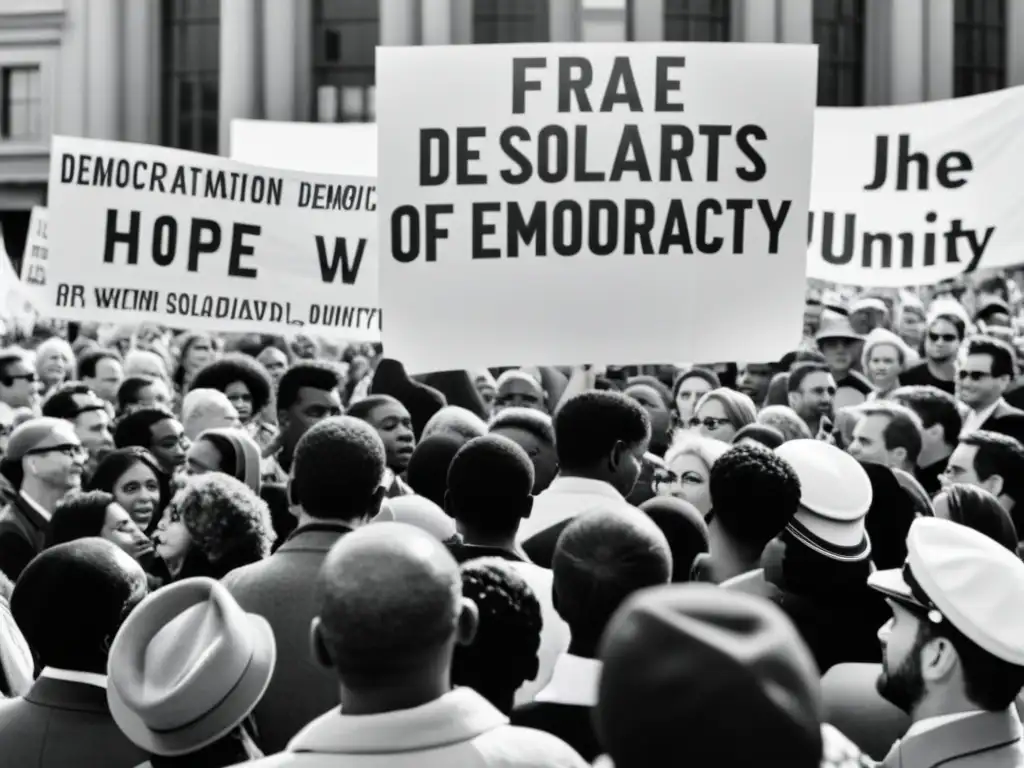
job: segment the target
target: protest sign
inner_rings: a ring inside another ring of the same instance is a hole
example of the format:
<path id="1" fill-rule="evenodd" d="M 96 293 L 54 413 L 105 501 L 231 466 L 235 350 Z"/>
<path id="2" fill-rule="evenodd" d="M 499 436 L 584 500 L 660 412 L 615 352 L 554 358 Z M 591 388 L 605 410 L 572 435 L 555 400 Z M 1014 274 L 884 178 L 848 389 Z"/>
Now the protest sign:
<path id="1" fill-rule="evenodd" d="M 800 339 L 817 52 L 812 46 L 666 43 L 395 47 L 377 48 L 382 310 L 390 316 L 382 338 L 388 355 L 402 360 L 410 371 L 530 363 L 636 362 L 654 360 L 775 359 Z"/>
<path id="2" fill-rule="evenodd" d="M 377 125 L 370 123 L 316 123 L 234 119 L 231 123 L 231 158 L 237 161 L 279 169 L 295 170 L 324 174 L 377 176 Z"/>
<path id="3" fill-rule="evenodd" d="M 49 269 L 46 289 L 48 306 L 63 319 L 108 322 L 156 321 L 173 327 L 243 332 L 279 333 L 299 330 L 353 340 L 379 340 L 380 331 L 376 234 L 376 180 L 362 177 L 323 176 L 251 166 L 215 156 L 137 144 L 54 137 L 49 188 Z"/>
<path id="4" fill-rule="evenodd" d="M 8 253 L 2 232 L 0 232 L 0 333 L 6 333 L 16 330 L 23 336 L 31 336 L 34 329 L 37 313 L 28 291 L 15 270 Z"/>
<path id="5" fill-rule="evenodd" d="M 33 206 L 31 213 L 30 222 L 21 264 L 21 279 L 25 293 L 30 296 L 33 303 L 40 312 L 46 313 L 49 309 L 45 303 L 47 301 L 46 288 L 48 273 L 48 210 L 40 206 Z"/>
<path id="6" fill-rule="evenodd" d="M 813 176 L 809 228 L 808 277 L 866 287 L 896 287 L 932 284 L 963 273 L 1024 263 L 1021 244 L 1024 232 L 1024 136 L 1019 127 L 1024 118 L 1024 88 L 1015 88 L 971 97 L 900 106 L 819 109 L 816 114 Z"/>

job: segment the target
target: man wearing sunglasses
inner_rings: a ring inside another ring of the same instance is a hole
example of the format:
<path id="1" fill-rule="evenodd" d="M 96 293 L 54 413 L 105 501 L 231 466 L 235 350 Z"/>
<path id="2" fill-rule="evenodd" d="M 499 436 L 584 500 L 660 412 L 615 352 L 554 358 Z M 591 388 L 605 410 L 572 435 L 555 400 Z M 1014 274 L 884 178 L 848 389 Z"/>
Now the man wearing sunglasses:
<path id="1" fill-rule="evenodd" d="M 956 367 L 956 397 L 970 409 L 964 421 L 961 435 L 968 435 L 979 430 L 990 431 L 1004 434 L 1024 442 L 1024 412 L 1011 406 L 1003 399 L 1003 395 L 1013 381 L 1016 373 L 1016 364 L 1014 351 L 1008 344 L 996 338 L 980 336 L 968 339 L 961 348 Z"/>
<path id="2" fill-rule="evenodd" d="M 877 633 L 883 650 L 883 665 L 876 684 L 879 694 L 911 716 L 912 725 L 880 764 L 884 768 L 924 766 L 1018 766 L 1024 763 L 1024 733 L 1013 704 L 1024 683 L 1024 614 L 1018 609 L 1024 600 L 1024 565 L 1018 556 L 982 533 L 947 520 L 922 516 L 913 522 L 907 538 L 907 559 L 903 568 L 876 572 L 869 577 L 868 585 L 884 595 L 893 616 Z"/>
<path id="3" fill-rule="evenodd" d="M 14 349 L 12 350 L 0 350 L 0 414 L 11 420 L 16 409 L 28 407 L 38 414 L 39 400 L 39 388 L 33 368 L 23 350 Z"/>
<path id="4" fill-rule="evenodd" d="M 0 513 L 0 569 L 14 582 L 27 564 L 43 549 L 46 528 L 55 507 L 68 491 L 80 487 L 83 469 L 87 454 L 71 424 L 61 419 L 42 417 L 28 421 L 16 428 L 9 438 L 6 455 L 0 463 L 0 471 L 17 491 L 17 495 Z"/>

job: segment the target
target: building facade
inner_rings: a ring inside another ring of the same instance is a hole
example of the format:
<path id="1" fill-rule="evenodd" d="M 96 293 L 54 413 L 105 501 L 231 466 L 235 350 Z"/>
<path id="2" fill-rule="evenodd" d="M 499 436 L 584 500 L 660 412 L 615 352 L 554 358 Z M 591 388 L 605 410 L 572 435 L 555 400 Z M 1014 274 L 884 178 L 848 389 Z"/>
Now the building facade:
<path id="1" fill-rule="evenodd" d="M 0 223 L 11 255 L 21 255 L 30 206 L 45 203 L 50 135 L 59 134 L 150 143 L 227 155 L 231 119 L 250 118 L 295 121 L 372 121 L 374 117 L 374 46 L 552 41 L 656 41 L 665 40 L 817 43 L 820 47 L 819 104 L 847 106 L 907 103 L 972 94 L 1024 83 L 1024 0 L 0 0 Z"/>

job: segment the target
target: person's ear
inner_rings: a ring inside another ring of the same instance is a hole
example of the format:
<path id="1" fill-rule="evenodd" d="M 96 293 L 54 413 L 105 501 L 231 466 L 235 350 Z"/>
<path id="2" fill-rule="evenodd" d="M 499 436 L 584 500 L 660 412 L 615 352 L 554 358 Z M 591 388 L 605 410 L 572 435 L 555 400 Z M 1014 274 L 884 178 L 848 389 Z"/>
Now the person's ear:
<path id="1" fill-rule="evenodd" d="M 993 474 L 982 483 L 982 486 L 997 498 L 1003 495 L 1005 484 L 1004 478 L 1001 475 Z"/>
<path id="2" fill-rule="evenodd" d="M 959 664 L 959 656 L 949 639 L 944 637 L 937 637 L 923 645 L 920 651 L 920 665 L 922 678 L 929 682 L 937 682 L 949 676 Z"/>
<path id="3" fill-rule="evenodd" d="M 795 410 L 797 409 L 799 402 L 799 398 L 800 396 L 798 392 L 787 392 L 787 400 L 789 407 Z"/>
<path id="4" fill-rule="evenodd" d="M 478 608 L 472 600 L 467 598 L 462 598 L 460 613 L 458 618 L 456 639 L 458 644 L 464 646 L 468 646 L 472 644 L 477 632 L 479 621 L 479 615 Z"/>
<path id="5" fill-rule="evenodd" d="M 328 670 L 333 669 L 334 665 L 329 651 L 323 637 L 320 616 L 315 616 L 311 622 L 309 636 L 310 647 L 313 659 L 316 664 L 321 667 Z"/>
<path id="6" fill-rule="evenodd" d="M 613 473 L 617 471 L 621 465 L 623 460 L 623 454 L 626 449 L 625 444 L 621 441 L 616 441 L 609 455 L 609 461 L 608 459 L 609 468 Z"/>
<path id="7" fill-rule="evenodd" d="M 891 450 L 890 452 L 897 461 L 901 464 L 905 464 L 907 460 L 907 452 L 906 448 L 902 447 L 898 447 Z"/>

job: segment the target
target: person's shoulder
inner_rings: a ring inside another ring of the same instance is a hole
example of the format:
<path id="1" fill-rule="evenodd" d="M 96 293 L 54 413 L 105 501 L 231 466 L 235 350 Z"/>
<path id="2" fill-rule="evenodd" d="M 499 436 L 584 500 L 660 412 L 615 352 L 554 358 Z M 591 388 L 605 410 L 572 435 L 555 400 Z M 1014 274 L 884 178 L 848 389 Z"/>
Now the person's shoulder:
<path id="1" fill-rule="evenodd" d="M 764 568 L 759 568 L 733 577 L 719 584 L 720 587 L 727 590 L 759 595 L 764 595 L 770 592 L 770 586 L 765 576 Z"/>
<path id="2" fill-rule="evenodd" d="M 567 768 L 588 767 L 589 765 L 574 749 L 561 739 L 544 731 L 516 725 L 506 725 L 486 732 L 474 739 L 474 745 L 486 754 L 493 751 L 501 754 L 504 765 L 520 768 Z"/>

